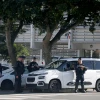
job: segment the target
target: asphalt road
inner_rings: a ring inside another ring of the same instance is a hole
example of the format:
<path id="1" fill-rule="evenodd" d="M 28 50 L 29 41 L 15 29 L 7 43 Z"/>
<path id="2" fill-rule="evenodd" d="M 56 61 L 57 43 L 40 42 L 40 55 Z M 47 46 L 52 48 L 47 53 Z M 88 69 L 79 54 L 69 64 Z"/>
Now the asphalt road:
<path id="1" fill-rule="evenodd" d="M 98 93 L 94 91 L 87 91 L 87 93 L 28 93 L 28 91 L 26 91 L 20 94 L 16 94 L 12 92 L 14 91 L 0 91 L 0 100 L 100 100 L 100 93 Z"/>

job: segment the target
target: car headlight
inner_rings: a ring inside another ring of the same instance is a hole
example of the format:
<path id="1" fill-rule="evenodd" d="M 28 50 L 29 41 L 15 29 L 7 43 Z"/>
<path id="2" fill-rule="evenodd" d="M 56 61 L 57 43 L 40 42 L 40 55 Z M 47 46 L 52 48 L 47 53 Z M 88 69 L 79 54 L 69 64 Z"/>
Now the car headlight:
<path id="1" fill-rule="evenodd" d="M 46 77 L 44 76 L 39 76 L 38 79 L 44 79 Z"/>

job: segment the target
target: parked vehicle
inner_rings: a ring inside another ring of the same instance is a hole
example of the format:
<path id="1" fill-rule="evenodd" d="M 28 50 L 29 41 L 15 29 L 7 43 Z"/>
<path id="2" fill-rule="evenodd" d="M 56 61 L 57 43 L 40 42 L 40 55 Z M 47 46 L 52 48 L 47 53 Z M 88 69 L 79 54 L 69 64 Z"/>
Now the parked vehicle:
<path id="1" fill-rule="evenodd" d="M 9 90 L 14 88 L 15 80 L 15 75 L 13 74 L 15 74 L 14 70 L 15 69 L 11 70 L 7 73 L 3 74 L 1 78 L 0 76 L 0 85 L 1 89 L 5 90 Z M 22 86 L 25 86 L 26 84 L 26 78 L 28 75 L 28 71 L 26 67 L 24 74 L 22 76 Z"/>
<path id="2" fill-rule="evenodd" d="M 8 90 L 13 89 L 15 82 L 15 74 L 14 76 L 15 73 L 13 67 L 4 66 L 3 64 L 3 73 L 1 78 L 0 76 L 0 88 L 6 90 Z M 22 85 L 23 87 L 26 86 L 26 79 L 28 75 L 29 71 L 28 73 L 27 65 L 25 68 L 25 71 L 23 75 L 22 76 Z M 40 70 L 45 68 L 44 67 L 44 66 L 39 66 Z"/>
<path id="3" fill-rule="evenodd" d="M 45 69 L 34 72 L 29 73 L 27 78 L 26 81 L 26 85 L 28 89 L 39 89 L 44 90 L 44 89 L 48 90 L 52 92 L 59 92 L 60 89 L 71 88 L 75 88 L 75 81 L 76 79 L 75 68 L 77 65 L 78 58 L 68 58 L 70 59 L 66 58 L 68 59 L 61 59 L 51 63 L 48 65 L 47 65 Z M 85 89 L 96 89 L 97 92 L 100 92 L 100 59 L 88 58 L 82 58 L 83 63 L 88 69 L 85 73 L 84 78 L 85 76 L 84 86 L 85 84 Z M 78 87 L 81 88 L 81 86 Z"/>
<path id="4" fill-rule="evenodd" d="M 14 69 L 13 68 L 12 66 L 5 65 L 7 64 L 2 64 L 2 74 L 4 74 L 9 72 Z"/>

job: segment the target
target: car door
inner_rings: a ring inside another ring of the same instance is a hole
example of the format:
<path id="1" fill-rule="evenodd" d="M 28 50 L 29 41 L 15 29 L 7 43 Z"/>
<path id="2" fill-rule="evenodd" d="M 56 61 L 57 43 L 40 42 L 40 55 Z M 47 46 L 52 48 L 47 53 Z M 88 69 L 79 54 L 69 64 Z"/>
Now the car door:
<path id="1" fill-rule="evenodd" d="M 78 61 L 67 61 L 65 65 L 63 67 L 64 71 L 63 72 L 63 88 L 68 88 L 69 86 L 67 85 L 71 82 L 75 81 L 76 74 L 75 73 L 75 69 L 77 62 Z"/>
<path id="2" fill-rule="evenodd" d="M 96 80 L 100 78 L 100 61 L 95 61 L 94 66 L 95 64 L 94 69 L 95 73 L 96 71 Z"/>
<path id="3" fill-rule="evenodd" d="M 83 60 L 83 64 L 86 68 L 87 66 L 87 70 L 84 75 L 84 85 L 87 86 L 92 85 L 92 82 L 93 84 L 96 76 L 96 72 L 94 70 L 94 61 L 92 60 Z"/>
<path id="4" fill-rule="evenodd" d="M 9 78 L 13 83 L 14 86 L 15 82 L 15 71 L 12 71 L 10 74 Z"/>

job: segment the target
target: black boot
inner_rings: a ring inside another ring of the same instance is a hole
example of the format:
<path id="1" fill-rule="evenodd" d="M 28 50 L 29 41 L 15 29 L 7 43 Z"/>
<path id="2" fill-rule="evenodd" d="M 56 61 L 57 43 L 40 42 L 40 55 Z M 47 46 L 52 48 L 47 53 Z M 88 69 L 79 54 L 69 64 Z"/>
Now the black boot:
<path id="1" fill-rule="evenodd" d="M 84 88 L 84 84 L 80 87 L 82 87 L 82 93 L 85 93 L 86 92 Z"/>
<path id="2" fill-rule="evenodd" d="M 75 93 L 79 92 L 78 91 L 78 83 L 76 83 L 75 86 Z"/>

